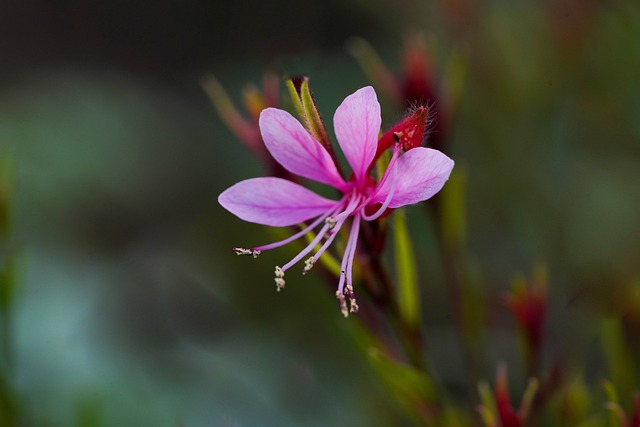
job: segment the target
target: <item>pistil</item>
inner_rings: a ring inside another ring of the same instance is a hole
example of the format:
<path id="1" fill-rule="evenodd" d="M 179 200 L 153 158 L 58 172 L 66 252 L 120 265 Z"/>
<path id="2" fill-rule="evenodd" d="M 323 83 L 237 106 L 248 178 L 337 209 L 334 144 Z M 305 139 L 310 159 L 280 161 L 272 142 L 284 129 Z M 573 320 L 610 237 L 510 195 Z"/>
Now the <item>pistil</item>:
<path id="1" fill-rule="evenodd" d="M 367 221 L 371 221 L 377 219 L 385 212 L 389 205 L 392 199 L 395 192 L 397 181 L 397 167 L 395 164 L 392 166 L 391 177 L 391 182 L 389 191 L 385 200 L 377 211 L 373 214 L 369 216 L 363 210 L 362 215 L 363 219 Z"/>

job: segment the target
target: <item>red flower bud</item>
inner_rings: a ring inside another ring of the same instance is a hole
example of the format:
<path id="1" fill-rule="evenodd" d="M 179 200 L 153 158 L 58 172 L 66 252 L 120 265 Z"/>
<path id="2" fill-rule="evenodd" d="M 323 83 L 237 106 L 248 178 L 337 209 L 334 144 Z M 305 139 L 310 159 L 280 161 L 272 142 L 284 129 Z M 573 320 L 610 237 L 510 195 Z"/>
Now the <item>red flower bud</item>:
<path id="1" fill-rule="evenodd" d="M 424 140 L 425 134 L 428 125 L 429 111 L 428 107 L 421 105 L 411 112 L 411 114 L 383 135 L 378 142 L 378 146 L 375 159 L 384 151 L 393 146 L 394 143 L 400 143 L 405 151 L 421 146 Z"/>
<path id="2" fill-rule="evenodd" d="M 502 427 L 522 427 L 522 422 L 512 406 L 511 400 L 508 388 L 508 382 L 506 365 L 502 364 L 498 366 L 496 381 L 496 404 L 498 413 Z"/>
<path id="3" fill-rule="evenodd" d="M 482 382 L 479 389 L 484 404 L 478 406 L 478 410 L 483 418 L 484 424 L 488 427 L 522 427 L 528 424 L 530 412 L 534 398 L 538 389 L 539 385 L 538 381 L 534 378 L 530 379 L 523 394 L 519 407 L 515 409 L 512 404 L 508 387 L 507 366 L 503 362 L 498 366 L 496 378 L 495 391 L 492 396 L 488 384 Z"/>
<path id="4" fill-rule="evenodd" d="M 527 355 L 530 374 L 534 374 L 538 367 L 543 337 L 543 329 L 547 308 L 547 284 L 546 271 L 541 268 L 536 273 L 536 277 L 528 284 L 524 278 L 517 278 L 514 282 L 513 288 L 511 292 L 506 298 L 506 304 L 514 316 L 523 335 L 527 346 Z"/>

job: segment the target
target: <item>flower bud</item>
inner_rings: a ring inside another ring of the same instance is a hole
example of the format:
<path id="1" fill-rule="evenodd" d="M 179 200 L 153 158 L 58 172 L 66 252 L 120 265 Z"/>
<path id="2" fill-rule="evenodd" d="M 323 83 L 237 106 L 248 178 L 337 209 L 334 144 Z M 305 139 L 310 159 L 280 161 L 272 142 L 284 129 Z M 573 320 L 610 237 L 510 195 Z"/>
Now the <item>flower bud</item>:
<path id="1" fill-rule="evenodd" d="M 483 403 L 477 407 L 480 413 L 486 426 L 491 427 L 497 426 L 504 427 L 521 427 L 525 425 L 529 419 L 530 412 L 533 401 L 539 385 L 536 379 L 530 379 L 524 392 L 519 406 L 516 411 L 511 402 L 511 397 L 508 386 L 507 366 L 503 363 L 498 366 L 496 377 L 495 393 L 492 397 L 488 384 L 484 382 L 480 384 L 479 390 Z"/>
<path id="2" fill-rule="evenodd" d="M 405 151 L 422 146 L 428 126 L 429 112 L 429 108 L 422 105 L 412 111 L 411 114 L 387 132 L 379 139 L 376 158 L 383 152 L 390 148 L 395 143 L 400 143 Z"/>
<path id="3" fill-rule="evenodd" d="M 512 291 L 506 298 L 506 304 L 515 318 L 525 341 L 530 374 L 534 374 L 538 367 L 540 354 L 541 350 L 543 329 L 547 308 L 547 285 L 546 270 L 541 266 L 536 272 L 535 276 L 531 283 L 527 283 L 525 279 L 521 277 L 516 278 L 513 283 Z"/>

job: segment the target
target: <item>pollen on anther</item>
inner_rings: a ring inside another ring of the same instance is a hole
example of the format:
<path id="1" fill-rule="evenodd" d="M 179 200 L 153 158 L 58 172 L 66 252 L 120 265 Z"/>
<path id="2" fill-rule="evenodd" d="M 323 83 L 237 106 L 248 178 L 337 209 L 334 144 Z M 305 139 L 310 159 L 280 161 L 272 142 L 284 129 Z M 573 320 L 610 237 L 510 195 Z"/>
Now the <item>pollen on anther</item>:
<path id="1" fill-rule="evenodd" d="M 231 249 L 239 256 L 241 255 L 252 256 L 256 258 L 261 254 L 261 250 L 256 250 L 245 248 L 239 247 L 235 247 Z"/>
<path id="2" fill-rule="evenodd" d="M 353 313 L 357 313 L 359 309 L 359 307 L 355 299 L 351 299 L 350 302 L 350 312 Z"/>
<path id="3" fill-rule="evenodd" d="M 313 256 L 305 260 L 305 266 L 302 274 L 305 275 L 312 269 L 315 263 L 315 259 Z"/>
<path id="4" fill-rule="evenodd" d="M 275 277 L 274 281 L 275 281 L 277 287 L 277 291 L 279 291 L 285 287 L 284 274 L 282 270 L 279 266 L 275 266 Z"/>
<path id="5" fill-rule="evenodd" d="M 325 221 L 325 223 L 329 225 L 329 230 L 333 229 L 336 226 L 337 222 L 335 218 L 333 217 L 328 217 Z"/>
<path id="6" fill-rule="evenodd" d="M 345 292 L 349 300 L 349 304 L 350 310 L 351 313 L 355 313 L 359 311 L 359 307 L 356 300 L 352 285 L 348 285 L 346 288 Z"/>
<path id="7" fill-rule="evenodd" d="M 346 300 L 343 294 L 339 291 L 337 291 L 336 294 L 336 298 L 339 300 L 341 312 L 344 316 L 345 318 L 348 317 L 349 313 L 347 306 Z"/>

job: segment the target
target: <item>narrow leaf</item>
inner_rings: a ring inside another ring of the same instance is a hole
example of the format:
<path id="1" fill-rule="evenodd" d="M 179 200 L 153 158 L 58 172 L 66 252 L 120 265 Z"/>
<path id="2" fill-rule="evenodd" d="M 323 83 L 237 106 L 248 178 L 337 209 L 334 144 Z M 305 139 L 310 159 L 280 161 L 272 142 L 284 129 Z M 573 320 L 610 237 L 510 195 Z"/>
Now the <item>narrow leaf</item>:
<path id="1" fill-rule="evenodd" d="M 201 84 L 214 106 L 225 123 L 236 135 L 240 139 L 252 149 L 257 149 L 261 139 L 257 127 L 244 117 L 238 110 L 231 99 L 218 80 L 214 76 L 210 75 L 202 79 Z"/>
<path id="2" fill-rule="evenodd" d="M 306 120 L 304 119 L 305 113 L 302 104 L 301 98 L 296 85 L 293 79 L 288 79 L 285 83 L 288 90 L 296 112 L 299 118 L 306 124 Z"/>
<path id="3" fill-rule="evenodd" d="M 397 270 L 398 296 L 399 305 L 401 314 L 407 323 L 415 327 L 420 323 L 420 295 L 417 281 L 416 266 L 413 247 L 406 223 L 405 217 L 403 211 L 396 211 L 393 218 L 394 232 L 395 261 Z"/>
<path id="4" fill-rule="evenodd" d="M 463 248 L 466 238 L 466 208 L 465 204 L 466 178 L 464 171 L 461 167 L 457 167 L 451 174 L 447 183 L 441 193 L 441 218 L 443 242 L 446 250 L 451 251 L 456 251 Z"/>
<path id="5" fill-rule="evenodd" d="M 486 427 L 497 427 L 496 419 L 495 418 L 489 409 L 484 406 L 480 405 L 476 408 L 482 419 L 485 426 Z"/>
<path id="6" fill-rule="evenodd" d="M 372 46 L 366 40 L 356 37 L 348 41 L 347 49 L 354 57 L 368 78 L 376 87 L 380 89 L 385 96 L 397 104 L 402 105 L 403 101 L 400 95 L 400 85 L 396 77 L 384 63 Z"/>
<path id="7" fill-rule="evenodd" d="M 466 77 L 468 65 L 467 52 L 455 51 L 449 56 L 445 69 L 447 70 L 443 75 L 443 80 L 442 85 L 444 94 L 443 99 L 446 99 L 448 103 L 446 107 L 455 110 L 459 104 Z"/>
<path id="8" fill-rule="evenodd" d="M 308 130 L 330 153 L 334 153 L 323 121 L 318 110 L 314 99 L 310 89 L 308 79 L 306 79 L 302 82 L 300 95 L 303 108 L 308 125 Z"/>
<path id="9" fill-rule="evenodd" d="M 403 406 L 407 411 L 415 416 L 417 420 L 420 420 L 420 425 L 430 425 L 433 420 L 433 409 L 428 409 L 433 405 L 437 403 L 438 396 L 434 385 L 430 377 L 424 372 L 394 360 L 377 349 L 372 347 L 369 351 L 370 360 L 374 369 L 387 385 L 393 393 L 399 404 Z"/>
<path id="10" fill-rule="evenodd" d="M 482 407 L 486 408 L 491 414 L 497 414 L 497 409 L 495 400 L 493 396 L 493 393 L 488 382 L 486 381 L 481 381 L 478 385 L 478 392 L 482 403 Z"/>

